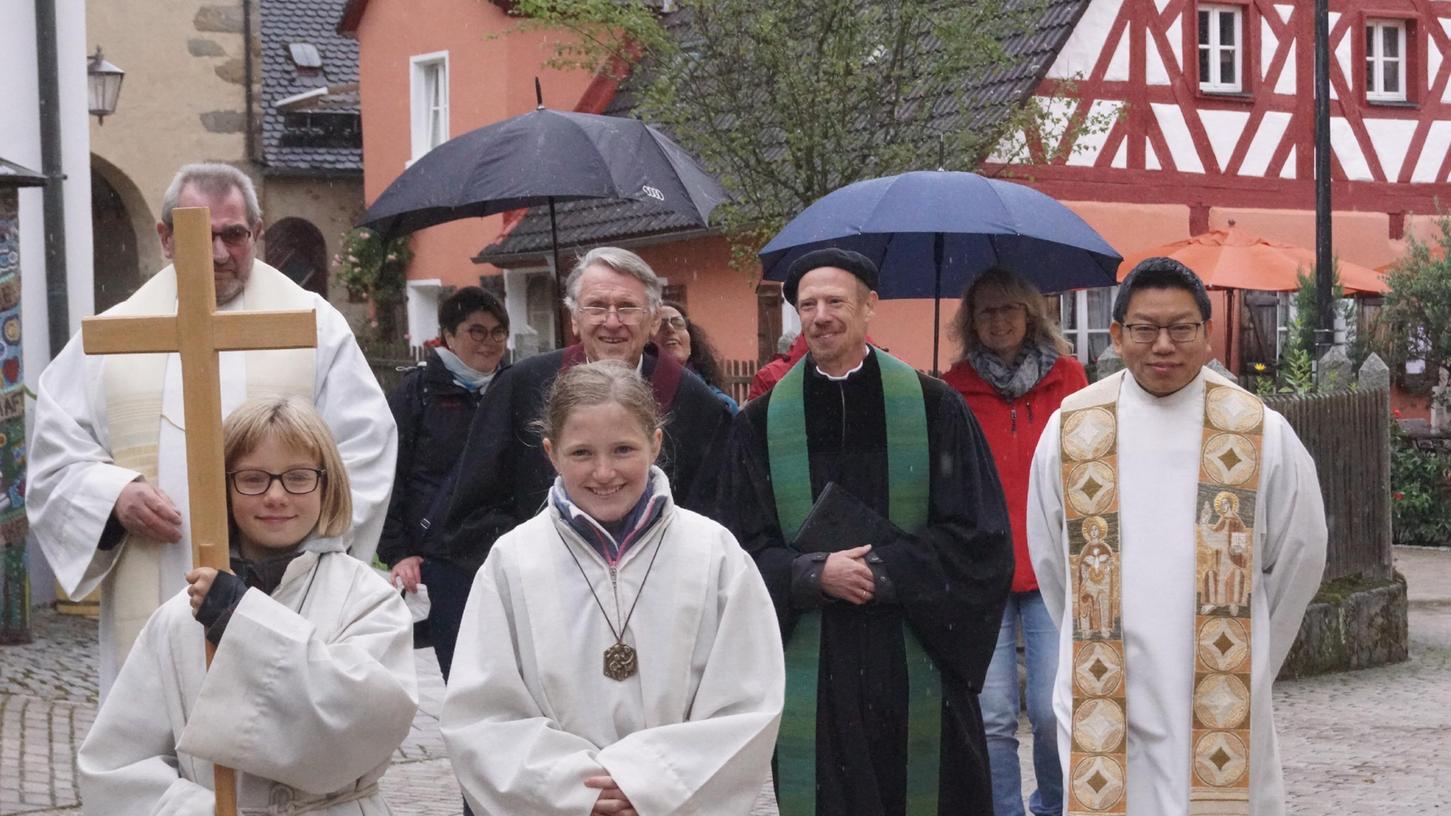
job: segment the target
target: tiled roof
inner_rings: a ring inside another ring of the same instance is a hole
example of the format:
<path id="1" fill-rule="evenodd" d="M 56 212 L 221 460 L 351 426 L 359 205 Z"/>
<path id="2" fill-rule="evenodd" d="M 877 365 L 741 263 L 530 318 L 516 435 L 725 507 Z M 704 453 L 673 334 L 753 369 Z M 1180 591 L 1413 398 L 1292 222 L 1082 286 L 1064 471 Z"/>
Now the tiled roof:
<path id="1" fill-rule="evenodd" d="M 1031 93 L 1045 74 L 1090 0 L 1044 0 L 1038 20 L 1030 31 L 1004 44 L 1009 54 L 1016 56 L 1018 61 L 972 82 L 966 105 L 953 109 L 945 96 L 936 123 L 939 128 L 983 128 L 995 122 L 1010 107 Z M 592 200 L 556 204 L 556 216 L 561 254 L 576 247 L 589 247 L 612 241 L 624 241 L 698 229 L 676 214 L 660 211 L 641 203 L 609 200 Z M 485 248 L 474 260 L 507 265 L 540 258 L 551 246 L 548 208 L 535 206 L 503 239 Z M 628 78 L 602 113 L 628 116 L 633 108 L 634 90 L 641 78 Z"/>
<path id="2" fill-rule="evenodd" d="M 275 170 L 361 173 L 362 157 L 360 135 L 356 147 L 344 146 L 351 133 L 358 133 L 360 106 L 356 90 L 335 93 L 294 110 L 281 112 L 274 103 L 312 89 L 353 85 L 358 81 L 358 41 L 341 36 L 334 30 L 347 0 L 260 0 L 262 156 L 264 165 Z M 288 47 L 295 42 L 314 45 L 321 56 L 321 68 L 309 75 L 295 66 Z"/>

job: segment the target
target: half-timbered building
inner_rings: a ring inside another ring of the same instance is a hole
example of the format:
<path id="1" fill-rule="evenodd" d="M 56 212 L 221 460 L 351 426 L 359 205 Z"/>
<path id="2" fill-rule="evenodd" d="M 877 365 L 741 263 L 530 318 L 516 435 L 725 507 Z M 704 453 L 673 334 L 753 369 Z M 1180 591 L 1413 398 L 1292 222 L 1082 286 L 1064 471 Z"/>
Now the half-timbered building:
<path id="1" fill-rule="evenodd" d="M 1229 225 L 1280 243 L 1314 245 L 1313 4 L 1246 0 L 1049 0 L 1042 4 L 1037 33 L 1012 47 L 1017 67 L 993 79 L 963 78 L 981 85 L 983 98 L 1035 98 L 1072 122 L 1088 121 L 1088 128 L 1014 134 L 982 169 L 1016 178 L 1064 201 L 1125 254 Z M 1335 248 L 1340 258 L 1377 268 L 1402 255 L 1408 234 L 1430 235 L 1439 199 L 1451 199 L 1451 53 L 1451 2 L 1443 0 L 1331 0 L 1331 107 Z M 405 167 L 410 140 L 416 157 L 420 120 L 446 138 L 533 107 L 531 77 L 550 54 L 538 33 L 500 35 L 509 22 L 497 4 L 447 1 L 424 24 L 409 15 L 405 0 L 350 0 L 339 29 L 360 42 L 367 197 L 373 198 Z M 638 211 L 638 205 L 594 202 L 569 205 L 560 212 L 560 240 L 568 253 L 606 242 L 632 246 L 658 267 L 730 358 L 753 358 L 768 352 L 777 333 L 794 318 L 771 291 L 730 266 L 725 239 Z M 410 315 L 418 341 L 426 336 L 428 304 L 447 285 L 479 280 L 504 291 L 523 337 L 513 339 L 517 349 L 548 341 L 552 327 L 528 328 L 532 320 L 551 321 L 546 217 L 530 212 L 473 226 L 447 225 L 418 234 L 419 262 L 410 273 Z M 885 303 L 874 336 L 921 368 L 930 366 L 930 303 L 910 301 Z M 1059 314 L 1086 363 L 1107 346 L 1111 288 L 1065 294 Z M 632 79 L 622 84 L 546 71 L 550 105 L 628 115 Z M 488 65 L 501 60 L 495 70 L 444 73 L 442 121 L 416 115 L 429 107 L 419 65 Z M 1282 334 L 1288 315 L 1284 296 L 1240 299 L 1270 321 L 1260 340 Z M 1000 160 L 1016 142 L 1027 146 L 1027 161 L 1007 165 Z"/>

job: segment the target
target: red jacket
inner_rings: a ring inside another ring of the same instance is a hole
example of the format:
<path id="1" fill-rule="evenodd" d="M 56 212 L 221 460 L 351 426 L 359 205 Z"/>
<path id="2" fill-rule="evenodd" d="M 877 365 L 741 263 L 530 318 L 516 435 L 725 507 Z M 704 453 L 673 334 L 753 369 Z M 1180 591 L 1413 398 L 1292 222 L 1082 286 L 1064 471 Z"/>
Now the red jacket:
<path id="1" fill-rule="evenodd" d="M 747 395 L 747 400 L 755 399 L 769 392 L 797 361 L 804 357 L 808 351 L 804 331 L 795 338 L 786 355 L 779 354 L 771 361 L 759 369 L 754 376 Z"/>
<path id="2" fill-rule="evenodd" d="M 1028 552 L 1026 530 L 1026 506 L 1031 464 L 1038 441 L 1049 418 L 1066 396 L 1086 386 L 1087 380 L 1083 366 L 1073 357 L 1060 357 L 1051 369 L 1032 390 L 1011 402 L 1006 401 L 967 361 L 958 362 L 942 378 L 962 395 L 981 427 L 992 451 L 1007 505 L 1013 536 L 1015 563 L 1012 592 L 1025 592 L 1037 589 L 1038 585 Z"/>

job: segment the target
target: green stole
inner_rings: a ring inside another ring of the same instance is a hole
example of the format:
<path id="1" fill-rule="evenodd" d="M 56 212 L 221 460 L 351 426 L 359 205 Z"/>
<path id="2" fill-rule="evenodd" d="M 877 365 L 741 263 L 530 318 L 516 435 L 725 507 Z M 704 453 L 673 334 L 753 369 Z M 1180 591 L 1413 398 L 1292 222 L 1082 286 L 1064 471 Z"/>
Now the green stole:
<path id="1" fill-rule="evenodd" d="M 801 612 L 785 647 L 787 694 L 777 746 L 777 781 L 779 809 L 783 816 L 813 816 L 816 812 L 816 744 L 821 612 Z M 875 349 L 884 395 L 888 468 L 889 519 L 901 529 L 915 534 L 927 524 L 930 480 L 926 411 L 918 375 L 908 364 Z M 770 472 L 780 529 L 789 547 L 813 503 L 804 402 L 805 358 L 794 365 L 771 392 L 767 412 L 767 438 Z M 914 814 L 936 813 L 939 789 L 942 693 L 937 669 L 910 628 L 904 628 L 904 645 L 909 677 L 907 767 L 907 812 Z"/>

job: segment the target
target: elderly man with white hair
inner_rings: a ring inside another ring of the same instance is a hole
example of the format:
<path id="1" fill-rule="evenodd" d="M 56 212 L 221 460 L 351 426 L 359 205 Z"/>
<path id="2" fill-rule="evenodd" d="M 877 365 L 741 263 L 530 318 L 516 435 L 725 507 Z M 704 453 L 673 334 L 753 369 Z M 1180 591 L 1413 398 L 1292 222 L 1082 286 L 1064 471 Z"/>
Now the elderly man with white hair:
<path id="1" fill-rule="evenodd" d="M 179 592 L 192 565 L 180 362 L 177 354 L 86 356 L 77 334 L 41 374 L 30 454 L 27 509 L 31 527 L 63 590 L 76 599 L 101 586 L 100 668 L 102 693 L 106 692 L 143 624 L 162 602 Z M 221 403 L 225 416 L 249 397 L 292 394 L 316 405 L 338 443 L 354 491 L 350 554 L 370 563 L 381 530 L 393 481 L 397 433 L 383 394 L 341 313 L 254 256 L 263 220 L 251 180 L 234 166 L 194 163 L 181 168 L 164 196 L 158 235 L 166 257 L 173 257 L 172 211 L 178 207 L 209 207 L 217 307 L 221 311 L 300 309 L 317 312 L 317 348 L 221 353 Z M 106 315 L 174 314 L 176 307 L 176 275 L 169 265 Z"/>
<path id="2" fill-rule="evenodd" d="M 646 262 L 633 252 L 615 247 L 599 247 L 580 258 L 565 282 L 566 298 L 578 344 L 523 360 L 498 376 L 476 412 L 468 442 L 459 463 L 458 480 L 441 532 L 443 548 L 452 562 L 472 573 L 483 561 L 497 538 L 536 514 L 545 501 L 555 473 L 543 451 L 534 425 L 549 387 L 561 370 L 587 361 L 620 360 L 636 368 L 650 385 L 666 421 L 660 460 L 680 506 L 709 515 L 713 510 L 718 459 L 729 427 L 730 413 L 702 380 L 680 366 L 670 355 L 658 355 L 646 347 L 658 327 L 663 283 Z M 445 642 L 439 654 L 441 665 L 453 645 Z"/>

